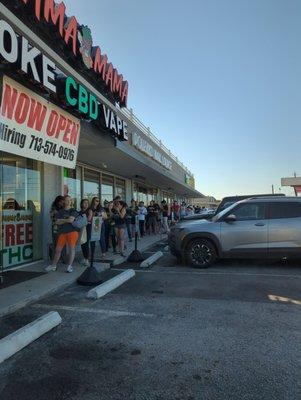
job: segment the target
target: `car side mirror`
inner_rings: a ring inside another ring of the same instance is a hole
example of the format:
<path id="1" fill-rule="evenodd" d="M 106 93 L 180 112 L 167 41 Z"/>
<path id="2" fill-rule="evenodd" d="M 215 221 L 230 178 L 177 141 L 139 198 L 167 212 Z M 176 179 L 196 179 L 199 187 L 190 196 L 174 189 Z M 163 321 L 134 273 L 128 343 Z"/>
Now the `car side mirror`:
<path id="1" fill-rule="evenodd" d="M 231 223 L 236 221 L 236 216 L 233 214 L 228 215 L 227 217 L 225 217 L 224 221 L 228 223 Z"/>

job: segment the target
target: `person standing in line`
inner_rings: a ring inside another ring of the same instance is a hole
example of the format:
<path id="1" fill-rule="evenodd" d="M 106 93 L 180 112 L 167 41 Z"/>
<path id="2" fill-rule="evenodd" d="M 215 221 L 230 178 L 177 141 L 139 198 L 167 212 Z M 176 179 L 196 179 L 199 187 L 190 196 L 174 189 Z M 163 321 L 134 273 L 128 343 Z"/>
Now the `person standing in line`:
<path id="1" fill-rule="evenodd" d="M 194 210 L 192 206 L 188 206 L 187 209 L 187 216 L 190 216 L 195 214 Z"/>
<path id="2" fill-rule="evenodd" d="M 138 210 L 137 203 L 133 198 L 131 201 L 131 207 L 130 205 L 131 213 L 131 234 L 132 238 L 135 238 L 136 232 L 139 234 L 139 230 L 136 230 L 136 221 L 138 214 Z"/>
<path id="3" fill-rule="evenodd" d="M 54 256 L 54 253 L 56 246 L 58 235 L 58 226 L 56 222 L 59 211 L 63 209 L 64 201 L 64 197 L 60 195 L 61 196 L 57 196 L 52 204 L 50 212 L 51 223 L 52 227 L 52 245 L 51 258 L 55 257 Z"/>
<path id="4" fill-rule="evenodd" d="M 140 236 L 143 237 L 145 234 L 145 221 L 147 213 L 147 209 L 145 208 L 144 203 L 142 200 L 141 202 L 139 202 L 138 210 L 139 228 L 140 232 Z"/>
<path id="5" fill-rule="evenodd" d="M 73 266 L 72 266 L 75 256 L 75 250 L 79 235 L 79 229 L 74 227 L 72 224 L 75 220 L 78 215 L 78 213 L 75 209 L 71 208 L 72 201 L 70 196 L 64 196 L 63 208 L 59 210 L 56 216 L 56 224 L 58 227 L 58 235 L 54 258 L 52 264 L 45 268 L 47 272 L 56 271 L 58 262 L 61 256 L 62 250 L 68 245 L 68 264 L 66 272 L 70 273 L 73 272 Z"/>
<path id="6" fill-rule="evenodd" d="M 173 203 L 173 204 L 171 208 L 172 217 L 172 221 L 177 222 L 179 221 L 180 217 L 180 204 L 179 206 L 178 201 L 175 200 Z"/>
<path id="7" fill-rule="evenodd" d="M 117 254 L 116 246 L 117 246 L 116 240 L 115 223 L 114 215 L 113 210 L 114 204 L 112 200 L 108 205 L 108 213 L 107 211 L 109 224 L 110 227 L 109 236 L 111 239 L 112 246 L 113 250 L 113 254 Z"/>
<path id="8" fill-rule="evenodd" d="M 90 208 L 92 212 L 92 218 L 95 217 L 101 217 L 102 219 L 100 238 L 99 242 L 102 255 L 102 259 L 104 260 L 106 256 L 106 251 L 105 234 L 105 230 L 104 221 L 107 217 L 105 210 L 101 205 L 99 197 L 98 198 L 97 196 L 92 199 L 91 203 Z M 94 254 L 96 241 L 95 243 L 94 241 L 90 243 L 91 252 Z"/>
<path id="9" fill-rule="evenodd" d="M 114 215 L 115 225 L 115 230 L 117 241 L 117 247 L 121 255 L 121 256 L 125 257 L 124 249 L 125 247 L 125 240 L 124 235 L 125 237 L 126 221 L 126 210 L 127 206 L 125 202 L 116 200 L 115 199 L 112 211 Z"/>
<path id="10" fill-rule="evenodd" d="M 126 223 L 127 235 L 130 243 L 131 241 L 132 243 L 132 232 L 131 228 L 132 216 L 133 212 L 131 207 L 127 206 L 126 209 L 126 220 L 125 218 Z"/>
<path id="11" fill-rule="evenodd" d="M 167 234 L 169 231 L 168 221 L 169 211 L 169 207 L 165 199 L 161 202 L 162 220 L 162 233 L 163 233 Z"/>
<path id="12" fill-rule="evenodd" d="M 159 204 L 156 201 L 154 204 L 155 209 L 156 221 L 156 234 L 158 234 L 160 233 L 161 223 L 162 218 L 161 211 Z"/>
<path id="13" fill-rule="evenodd" d="M 181 204 L 180 209 L 180 219 L 183 219 L 187 214 L 186 202 L 185 204 L 184 200 Z"/>
<path id="14" fill-rule="evenodd" d="M 81 247 L 84 259 L 83 266 L 89 266 L 90 242 L 91 235 L 92 219 L 93 215 L 92 211 L 89 207 L 89 200 L 87 199 L 82 199 L 80 205 L 80 214 L 84 215 L 85 214 L 87 218 L 88 223 L 86 227 L 87 239 L 86 243 L 81 244 Z"/>
<path id="15" fill-rule="evenodd" d="M 149 234 L 152 234 L 152 232 L 155 236 L 156 232 L 157 216 L 157 215 L 154 201 L 152 200 L 147 208 L 148 222 L 148 228 Z"/>
<path id="16" fill-rule="evenodd" d="M 109 250 L 110 244 L 109 245 L 110 237 L 110 220 L 109 215 L 110 217 L 109 203 L 106 199 L 103 204 L 105 212 L 107 217 L 104 222 L 105 236 L 105 240 L 106 252 L 110 251 Z"/>

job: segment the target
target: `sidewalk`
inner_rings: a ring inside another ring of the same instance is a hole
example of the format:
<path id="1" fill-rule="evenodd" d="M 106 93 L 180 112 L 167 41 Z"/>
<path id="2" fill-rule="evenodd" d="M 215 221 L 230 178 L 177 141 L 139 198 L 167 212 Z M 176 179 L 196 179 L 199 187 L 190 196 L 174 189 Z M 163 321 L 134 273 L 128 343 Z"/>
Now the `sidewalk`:
<path id="1" fill-rule="evenodd" d="M 58 271 L 44 274 L 44 275 L 10 286 L 6 288 L 0 289 L 0 317 L 13 312 L 25 306 L 42 298 L 74 283 L 84 270 L 85 268 L 81 266 L 79 262 L 76 262 L 74 273 L 66 274 L 64 266 L 59 266 Z M 156 243 L 166 240 L 166 235 L 158 235 L 154 236 L 147 236 L 138 242 L 138 249 L 143 252 Z M 121 264 L 127 260 L 119 255 L 113 255 L 110 251 L 103 263 L 109 263 L 114 266 Z M 42 262 L 27 266 L 19 270 L 38 272 L 43 271 L 46 262 Z M 126 253 L 128 256 L 134 249 L 134 242 L 128 243 Z M 99 250 L 97 249 L 95 257 L 97 261 L 100 257 Z"/>

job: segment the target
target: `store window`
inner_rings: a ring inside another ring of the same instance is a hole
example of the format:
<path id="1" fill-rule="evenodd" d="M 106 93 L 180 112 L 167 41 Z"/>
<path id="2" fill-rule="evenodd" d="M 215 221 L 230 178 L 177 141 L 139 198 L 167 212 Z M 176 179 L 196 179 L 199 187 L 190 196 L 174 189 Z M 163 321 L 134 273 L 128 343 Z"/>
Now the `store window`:
<path id="1" fill-rule="evenodd" d="M 157 189 L 155 189 L 149 188 L 148 191 L 148 203 L 149 205 L 150 201 L 154 201 L 157 202 L 158 197 L 158 193 Z"/>
<path id="2" fill-rule="evenodd" d="M 99 172 L 91 170 L 85 168 L 84 171 L 84 195 L 83 197 L 88 199 L 91 203 L 92 198 L 95 197 L 99 197 L 100 195 L 100 176 Z"/>
<path id="3" fill-rule="evenodd" d="M 31 262 L 42 258 L 42 229 L 41 206 L 41 163 L 33 160 L 2 152 L 1 155 L 0 178 L 0 208 L 2 224 L 1 234 L 1 253 L 0 262 L 3 267 L 7 269 L 21 264 Z"/>
<path id="4" fill-rule="evenodd" d="M 68 195 L 72 198 L 73 202 L 73 207 L 77 209 L 79 208 L 81 199 L 81 180 L 82 178 L 81 167 L 76 167 L 76 169 L 70 169 L 64 168 L 63 172 L 64 174 L 63 180 L 64 190 L 64 195 Z"/>
<path id="5" fill-rule="evenodd" d="M 116 190 L 115 192 L 116 196 L 120 196 L 123 201 L 125 201 L 126 197 L 126 185 L 125 180 L 119 179 L 116 178 Z"/>
<path id="6" fill-rule="evenodd" d="M 167 201 L 166 202 L 169 204 L 172 204 L 173 200 L 174 202 L 174 197 L 175 197 L 172 193 L 168 192 L 163 192 L 163 199 Z"/>
<path id="7" fill-rule="evenodd" d="M 138 186 L 138 202 L 144 202 L 145 206 L 146 205 L 148 204 L 148 192 L 146 187 Z"/>
<path id="8" fill-rule="evenodd" d="M 101 196 L 102 202 L 107 201 L 112 201 L 114 197 L 114 179 L 112 176 L 103 174 L 102 177 L 101 192 Z"/>

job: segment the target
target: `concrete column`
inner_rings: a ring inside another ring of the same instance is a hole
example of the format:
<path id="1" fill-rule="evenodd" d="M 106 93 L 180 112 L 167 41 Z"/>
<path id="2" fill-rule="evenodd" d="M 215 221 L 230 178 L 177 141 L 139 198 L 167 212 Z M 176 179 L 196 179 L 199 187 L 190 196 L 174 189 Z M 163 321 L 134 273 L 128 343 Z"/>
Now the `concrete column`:
<path id="1" fill-rule="evenodd" d="M 131 201 L 131 200 L 133 196 L 132 187 L 132 180 L 128 179 L 126 179 L 126 202 L 129 206 Z"/>
<path id="2" fill-rule="evenodd" d="M 45 163 L 43 171 L 43 178 L 42 201 L 42 208 L 43 230 L 43 258 L 45 261 L 48 260 L 48 249 L 49 245 L 52 241 L 51 232 L 51 224 L 50 215 L 49 215 L 52 203 L 54 201 L 55 197 L 62 194 L 62 168 L 57 166 Z"/>

